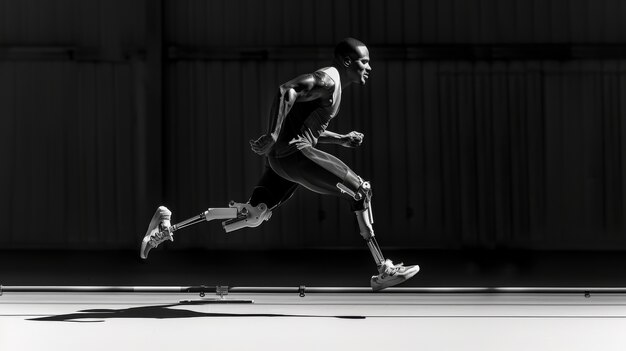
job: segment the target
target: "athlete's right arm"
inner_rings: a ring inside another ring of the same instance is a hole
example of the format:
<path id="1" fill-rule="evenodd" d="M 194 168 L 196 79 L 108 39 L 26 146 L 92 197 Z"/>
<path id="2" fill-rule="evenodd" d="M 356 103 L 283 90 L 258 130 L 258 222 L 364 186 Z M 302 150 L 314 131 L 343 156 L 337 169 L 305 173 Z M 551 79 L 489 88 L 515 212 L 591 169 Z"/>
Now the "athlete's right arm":
<path id="1" fill-rule="evenodd" d="M 325 73 L 319 72 L 302 75 L 284 84 L 279 87 L 279 95 L 278 112 L 273 114 L 276 118 L 274 128 L 271 132 L 272 139 L 276 141 L 280 133 L 284 120 L 295 103 L 303 101 L 312 101 L 327 96 L 332 95 L 334 83 Z"/>
<path id="2" fill-rule="evenodd" d="M 326 74 L 319 72 L 311 74 L 302 75 L 288 82 L 281 85 L 279 89 L 277 106 L 273 105 L 270 118 L 273 118 L 270 124 L 270 129 L 267 134 L 262 136 L 256 140 L 249 140 L 252 150 L 261 155 L 266 155 L 271 149 L 274 143 L 278 140 L 282 127 L 287 116 L 295 103 L 301 101 L 310 101 L 332 95 L 334 88 L 334 83 Z"/>

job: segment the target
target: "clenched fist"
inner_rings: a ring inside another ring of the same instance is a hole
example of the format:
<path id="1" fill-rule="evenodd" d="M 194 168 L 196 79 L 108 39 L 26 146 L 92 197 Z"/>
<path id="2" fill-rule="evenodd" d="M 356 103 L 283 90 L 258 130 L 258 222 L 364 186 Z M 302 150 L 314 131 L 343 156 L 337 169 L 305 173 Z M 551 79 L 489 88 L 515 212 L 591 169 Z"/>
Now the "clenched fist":
<path id="1" fill-rule="evenodd" d="M 259 155 L 266 156 L 270 151 L 275 143 L 275 141 L 271 134 L 265 134 L 260 137 L 256 140 L 250 140 L 249 142 L 252 150 Z"/>
<path id="2" fill-rule="evenodd" d="M 347 147 L 351 147 L 352 148 L 360 146 L 363 142 L 364 134 L 354 131 L 351 132 L 343 136 L 340 145 Z"/>

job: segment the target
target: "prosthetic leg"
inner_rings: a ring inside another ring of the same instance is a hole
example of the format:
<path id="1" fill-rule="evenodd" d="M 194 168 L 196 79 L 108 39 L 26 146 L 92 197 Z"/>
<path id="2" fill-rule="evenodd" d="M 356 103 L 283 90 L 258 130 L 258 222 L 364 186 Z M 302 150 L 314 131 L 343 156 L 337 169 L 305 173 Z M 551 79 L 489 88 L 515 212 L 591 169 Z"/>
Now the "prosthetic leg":
<path id="1" fill-rule="evenodd" d="M 370 250 L 376 264 L 378 268 L 386 261 L 377 242 L 374 235 L 374 231 L 372 225 L 374 221 L 373 216 L 373 210 L 371 202 L 372 192 L 371 187 L 369 182 L 358 179 L 362 182 L 356 193 L 345 185 L 338 182 L 337 187 L 344 193 L 346 193 L 352 197 L 357 201 L 363 201 L 363 209 L 355 212 L 361 235 L 366 241 L 367 245 Z"/>
<path id="2" fill-rule="evenodd" d="M 372 191 L 370 183 L 359 178 L 361 184 L 356 192 L 353 191 L 343 184 L 338 182 L 337 186 L 343 193 L 347 193 L 357 201 L 363 201 L 363 209 L 355 211 L 356 216 L 360 231 L 361 236 L 366 240 L 367 245 L 370 250 L 378 269 L 379 274 L 371 277 L 370 283 L 373 291 L 378 291 L 391 286 L 399 284 L 409 279 L 419 272 L 419 265 L 405 266 L 402 263 L 394 265 L 391 260 L 385 259 L 375 237 L 373 227 L 373 210 L 371 202 L 372 195 Z"/>
<path id="3" fill-rule="evenodd" d="M 228 208 L 211 208 L 196 216 L 172 225 L 170 224 L 171 212 L 165 206 L 160 206 L 156 211 L 150 223 L 147 231 L 143 239 L 140 251 L 140 258 L 147 259 L 149 251 L 165 241 L 173 241 L 173 235 L 175 231 L 201 222 L 222 219 L 227 219 L 221 224 L 227 233 L 246 227 L 257 227 L 264 221 L 268 221 L 272 213 L 263 202 L 255 207 L 247 203 L 239 203 L 231 201 Z"/>

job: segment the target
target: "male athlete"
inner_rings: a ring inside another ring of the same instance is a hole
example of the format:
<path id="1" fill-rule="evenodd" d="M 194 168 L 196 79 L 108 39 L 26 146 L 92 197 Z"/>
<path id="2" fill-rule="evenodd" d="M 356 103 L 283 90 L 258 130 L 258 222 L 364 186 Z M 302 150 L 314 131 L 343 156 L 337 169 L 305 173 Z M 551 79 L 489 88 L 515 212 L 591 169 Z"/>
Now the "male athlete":
<path id="1" fill-rule="evenodd" d="M 404 266 L 385 259 L 374 236 L 372 207 L 371 203 L 372 191 L 369 182 L 363 180 L 339 159 L 316 148 L 317 143 L 333 143 L 348 147 L 361 146 L 364 134 L 354 131 L 344 135 L 327 130 L 328 124 L 338 113 L 342 95 L 342 90 L 354 83 L 365 85 L 371 71 L 369 51 L 363 43 L 353 38 L 346 38 L 336 46 L 333 65 L 298 77 L 280 86 L 272 106 L 268 131 L 256 140 L 250 140 L 251 147 L 254 152 L 267 158 L 265 171 L 246 204 L 231 202 L 228 208 L 210 209 L 199 216 L 172 226 L 170 222 L 171 211 L 161 206 L 155 214 L 142 243 L 141 256 L 145 259 L 150 250 L 166 240 L 173 240 L 173 232 L 185 226 L 206 220 L 227 219 L 222 225 L 227 232 L 246 227 L 256 227 L 269 218 L 274 210 L 291 197 L 299 185 L 317 193 L 339 196 L 350 201 L 352 210 L 356 215 L 361 235 L 365 240 L 378 268 L 379 274 L 371 277 L 371 288 L 376 291 L 401 283 L 415 275 L 419 270 L 419 266 Z"/>

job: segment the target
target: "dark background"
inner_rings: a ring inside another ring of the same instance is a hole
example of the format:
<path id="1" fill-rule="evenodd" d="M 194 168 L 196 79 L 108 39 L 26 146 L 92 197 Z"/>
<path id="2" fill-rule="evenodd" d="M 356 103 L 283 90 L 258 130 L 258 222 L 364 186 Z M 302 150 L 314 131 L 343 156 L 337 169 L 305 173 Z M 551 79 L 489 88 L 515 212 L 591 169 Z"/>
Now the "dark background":
<path id="1" fill-rule="evenodd" d="M 281 82 L 329 64 L 335 42 L 350 35 L 369 45 L 373 70 L 368 86 L 344 90 L 341 112 L 328 129 L 339 132 L 360 131 L 366 135 L 362 149 L 322 147 L 341 158 L 373 186 L 377 236 L 384 249 L 487 251 L 491 252 L 618 251 L 626 249 L 626 151 L 626 3 L 619 0 L 317 0 L 303 1 L 281 0 L 0 0 L 0 203 L 2 249 L 135 250 L 157 205 L 167 205 L 174 213 L 174 222 L 196 215 L 209 207 L 225 207 L 229 200 L 245 201 L 262 171 L 263 160 L 249 150 L 248 141 L 264 132 L 271 98 Z M 166 250 L 206 249 L 251 250 L 356 249 L 367 251 L 347 203 L 301 190 L 263 226 L 225 235 L 216 221 L 183 230 Z"/>

